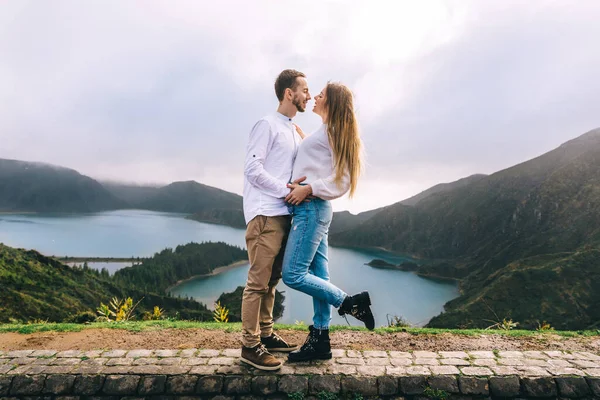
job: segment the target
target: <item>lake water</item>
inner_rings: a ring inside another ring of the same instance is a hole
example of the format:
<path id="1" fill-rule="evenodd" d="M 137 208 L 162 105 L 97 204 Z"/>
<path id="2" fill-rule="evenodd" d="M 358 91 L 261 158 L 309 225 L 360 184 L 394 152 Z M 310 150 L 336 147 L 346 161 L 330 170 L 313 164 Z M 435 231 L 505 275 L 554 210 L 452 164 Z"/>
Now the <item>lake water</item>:
<path id="1" fill-rule="evenodd" d="M 218 225 L 206 224 L 184 219 L 185 215 L 137 210 L 116 211 L 88 214 L 0 214 L 0 243 L 15 247 L 37 250 L 45 255 L 80 257 L 147 257 L 168 247 L 172 248 L 191 242 L 220 241 L 245 248 L 243 230 Z M 331 281 L 349 294 L 369 289 L 372 300 L 377 326 L 384 326 L 388 317 L 395 315 L 402 316 L 413 324 L 422 325 L 443 310 L 443 304 L 459 295 L 456 283 L 424 279 L 410 272 L 375 269 L 364 264 L 376 257 L 395 263 L 402 262 L 403 257 L 375 251 L 368 252 L 331 247 L 329 254 Z M 212 277 L 190 280 L 170 290 L 173 294 L 193 297 L 211 307 L 221 293 L 231 291 L 245 283 L 249 266 L 245 264 Z M 290 289 L 282 283 L 277 287 L 286 296 L 284 316 L 277 322 L 288 323 L 302 321 L 307 325 L 311 323 L 312 313 L 312 301 L 307 295 Z M 128 264 L 122 263 L 89 263 L 90 267 L 100 268 L 107 267 L 111 273 Z M 346 324 L 345 320 L 334 313 L 332 324 Z M 355 321 L 349 317 L 351 325 L 360 325 Z"/>

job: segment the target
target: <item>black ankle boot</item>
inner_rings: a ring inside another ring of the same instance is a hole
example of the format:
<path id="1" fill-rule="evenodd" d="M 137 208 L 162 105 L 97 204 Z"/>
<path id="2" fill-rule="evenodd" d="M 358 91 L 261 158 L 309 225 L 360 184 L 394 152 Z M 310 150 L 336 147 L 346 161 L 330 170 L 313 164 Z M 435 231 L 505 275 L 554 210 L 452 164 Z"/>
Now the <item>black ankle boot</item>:
<path id="1" fill-rule="evenodd" d="M 373 330 L 375 325 L 374 318 L 370 307 L 371 303 L 369 293 L 365 291 L 353 296 L 347 296 L 338 310 L 339 315 L 342 316 L 348 314 L 363 322 L 368 330 Z"/>
<path id="2" fill-rule="evenodd" d="M 320 329 L 316 329 L 311 325 L 309 328 L 309 333 L 307 339 L 300 349 L 289 353 L 288 358 L 288 362 L 295 362 L 315 360 L 322 360 L 331 359 L 332 357 L 329 334 L 329 330 Z"/>

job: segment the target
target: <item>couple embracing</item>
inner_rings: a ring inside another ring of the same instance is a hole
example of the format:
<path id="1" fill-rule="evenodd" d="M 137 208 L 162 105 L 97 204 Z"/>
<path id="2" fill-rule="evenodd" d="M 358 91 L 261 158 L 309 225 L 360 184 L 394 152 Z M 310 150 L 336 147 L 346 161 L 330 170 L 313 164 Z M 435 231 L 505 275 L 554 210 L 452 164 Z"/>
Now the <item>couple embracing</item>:
<path id="1" fill-rule="evenodd" d="M 242 301 L 242 350 L 241 361 L 262 370 L 278 370 L 282 362 L 272 355 L 271 351 L 289 352 L 288 361 L 293 362 L 332 358 L 328 331 L 333 307 L 337 308 L 339 315 L 350 315 L 362 321 L 368 329 L 374 329 L 374 319 L 371 311 L 369 294 L 365 292 L 350 296 L 330 282 L 328 264 L 328 232 L 333 213 L 330 201 L 350 192 L 351 197 L 354 193 L 361 167 L 361 144 L 351 91 L 344 84 L 330 83 L 316 96 L 313 110 L 324 122 L 318 130 L 307 136 L 292 122 L 297 112 L 304 112 L 311 98 L 305 74 L 289 69 L 281 72 L 275 82 L 275 92 L 279 101 L 278 111 L 257 121 L 250 134 L 245 161 L 243 204 L 247 227 L 246 238 L 250 267 Z M 313 298 L 314 315 L 307 339 L 302 346 L 287 342 L 273 331 L 273 310 L 276 286 L 281 278 L 289 287 L 307 294 Z"/>

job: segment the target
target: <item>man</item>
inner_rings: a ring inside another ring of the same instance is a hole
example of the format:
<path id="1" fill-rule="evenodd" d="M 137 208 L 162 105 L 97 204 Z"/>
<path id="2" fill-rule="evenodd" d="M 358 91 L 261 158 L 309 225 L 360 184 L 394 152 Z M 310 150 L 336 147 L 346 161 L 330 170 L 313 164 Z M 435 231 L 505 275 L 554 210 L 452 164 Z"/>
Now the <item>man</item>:
<path id="1" fill-rule="evenodd" d="M 241 361 L 262 370 L 278 370 L 282 363 L 269 352 L 280 351 L 290 352 L 297 349 L 299 345 L 288 343 L 273 332 L 273 310 L 276 286 L 281 277 L 283 254 L 290 227 L 291 218 L 284 199 L 291 192 L 287 185 L 291 179 L 293 164 L 301 138 L 292 121 L 297 112 L 304 112 L 310 96 L 305 75 L 299 71 L 288 69 L 281 72 L 275 82 L 275 92 L 279 101 L 278 111 L 263 118 L 256 123 L 250 134 L 246 155 L 243 206 L 247 226 L 246 238 L 250 267 L 242 301 L 242 350 Z M 306 178 L 301 178 L 294 182 L 301 182 Z"/>

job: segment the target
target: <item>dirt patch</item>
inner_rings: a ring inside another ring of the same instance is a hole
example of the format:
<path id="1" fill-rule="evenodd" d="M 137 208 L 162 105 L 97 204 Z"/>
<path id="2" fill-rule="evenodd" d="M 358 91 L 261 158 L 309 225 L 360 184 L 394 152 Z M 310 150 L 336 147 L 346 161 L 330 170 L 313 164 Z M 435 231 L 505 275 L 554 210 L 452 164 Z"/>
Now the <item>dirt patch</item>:
<path id="1" fill-rule="evenodd" d="M 238 348 L 240 344 L 241 332 L 230 333 L 214 330 L 192 329 L 165 329 L 153 331 L 136 332 L 114 329 L 86 329 L 79 332 L 45 332 L 30 334 L 0 333 L 0 350 L 42 349 L 63 350 L 126 349 L 179 349 L 190 348 L 213 349 Z M 564 350 L 600 352 L 600 337 L 588 337 L 566 338 L 551 334 L 545 334 L 532 337 L 509 337 L 495 334 L 472 336 L 468 336 L 452 334 L 418 335 L 402 332 L 381 334 L 369 332 L 339 331 L 331 334 L 332 348 L 360 350 L 390 350 L 403 351 L 418 350 L 441 351 L 476 350 Z M 301 343 L 305 340 L 307 333 L 302 331 L 279 330 L 278 333 L 288 341 Z"/>

